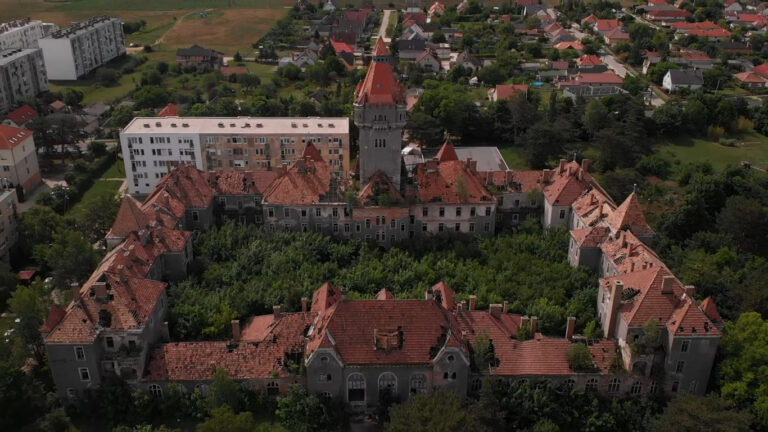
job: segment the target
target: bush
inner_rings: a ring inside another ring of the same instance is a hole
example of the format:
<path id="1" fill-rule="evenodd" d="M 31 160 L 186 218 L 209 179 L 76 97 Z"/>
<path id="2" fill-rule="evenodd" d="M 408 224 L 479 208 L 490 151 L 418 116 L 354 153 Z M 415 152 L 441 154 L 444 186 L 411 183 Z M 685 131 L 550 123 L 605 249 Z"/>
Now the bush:
<path id="1" fill-rule="evenodd" d="M 148 53 L 154 52 L 153 51 L 153 49 L 151 45 L 144 45 L 143 48 L 143 52 Z"/>
<path id="2" fill-rule="evenodd" d="M 753 129 L 754 127 L 754 123 L 749 119 L 742 116 L 737 119 L 736 124 L 736 130 L 740 132 L 747 132 Z"/>
<path id="3" fill-rule="evenodd" d="M 104 142 L 96 141 L 90 141 L 92 142 L 88 145 L 88 149 L 95 157 L 100 157 L 105 155 L 107 150 L 106 148 L 106 144 Z"/>
<path id="4" fill-rule="evenodd" d="M 718 141 L 720 145 L 728 147 L 735 147 L 737 140 L 730 138 L 720 138 Z"/>
<path id="5" fill-rule="evenodd" d="M 594 364 L 591 353 L 586 345 L 581 343 L 574 343 L 568 348 L 567 357 L 570 368 L 575 371 L 588 371 L 594 369 Z"/>
<path id="6" fill-rule="evenodd" d="M 725 134 L 725 130 L 722 126 L 712 125 L 713 126 L 709 126 L 707 130 L 707 134 L 708 138 L 712 141 L 717 141 Z"/>
<path id="7" fill-rule="evenodd" d="M 638 162 L 636 169 L 639 173 L 645 176 L 653 175 L 662 179 L 666 179 L 671 168 L 671 162 L 656 154 L 652 154 L 645 157 Z"/>

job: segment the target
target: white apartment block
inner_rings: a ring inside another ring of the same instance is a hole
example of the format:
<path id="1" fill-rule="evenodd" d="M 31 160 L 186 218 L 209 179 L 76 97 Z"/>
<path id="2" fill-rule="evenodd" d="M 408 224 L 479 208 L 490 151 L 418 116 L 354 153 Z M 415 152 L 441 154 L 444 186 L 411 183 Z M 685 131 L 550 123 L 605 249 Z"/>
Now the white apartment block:
<path id="1" fill-rule="evenodd" d="M 159 180 L 169 171 L 170 167 L 181 162 L 193 162 L 198 169 L 212 171 L 220 169 L 271 170 L 294 161 L 299 158 L 308 143 L 312 143 L 330 166 L 332 176 L 345 177 L 349 170 L 349 118 L 265 118 L 243 117 L 226 118 L 204 117 L 168 117 L 150 118 L 136 117 L 121 132 L 120 139 L 130 193 L 143 195 L 151 192 Z"/>
<path id="2" fill-rule="evenodd" d="M 112 17 L 96 17 L 87 21 L 81 22 L 55 32 L 50 35 L 39 40 L 39 45 L 42 50 L 49 79 L 54 80 L 76 80 L 113 59 L 125 53 L 125 43 L 121 19 Z"/>
<path id="3" fill-rule="evenodd" d="M 7 188 L 8 182 L 0 176 L 0 260 L 8 262 L 10 258 L 10 250 L 18 239 L 18 217 L 16 209 L 18 202 L 17 195 L 15 189 Z"/>
<path id="4" fill-rule="evenodd" d="M 56 25 L 42 22 L 38 20 L 33 20 L 27 19 L 20 19 L 0 24 L 0 51 L 17 48 L 26 49 L 38 48 L 38 40 L 44 37 L 48 34 L 58 29 Z"/>
<path id="5" fill-rule="evenodd" d="M 47 76 L 41 49 L 12 49 L 10 50 L 0 51 L 0 113 L 8 112 L 17 105 L 33 101 L 36 95 L 49 89 Z"/>

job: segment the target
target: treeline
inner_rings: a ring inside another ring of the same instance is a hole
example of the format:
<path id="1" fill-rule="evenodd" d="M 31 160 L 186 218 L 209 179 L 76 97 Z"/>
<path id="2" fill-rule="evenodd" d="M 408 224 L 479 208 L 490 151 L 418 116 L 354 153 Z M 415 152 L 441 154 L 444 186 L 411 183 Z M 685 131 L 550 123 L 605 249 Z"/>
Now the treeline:
<path id="1" fill-rule="evenodd" d="M 332 282 L 352 298 L 372 298 L 381 288 L 388 288 L 397 298 L 422 298 L 426 289 L 443 280 L 456 290 L 459 299 L 467 299 L 470 294 L 477 294 L 480 307 L 509 300 L 511 312 L 539 315 L 543 332 L 561 333 L 567 316 L 576 316 L 578 329 L 583 329 L 595 320 L 594 300 L 598 280 L 582 268 L 572 268 L 567 261 L 568 234 L 560 229 L 543 233 L 536 227 L 529 233 L 499 236 L 478 241 L 467 238 L 443 237 L 421 242 L 417 249 L 393 248 L 385 251 L 360 241 L 338 242 L 317 233 L 270 232 L 252 225 L 237 225 L 231 223 L 198 235 L 195 240 L 195 268 L 198 272 L 170 289 L 170 315 L 173 337 L 183 340 L 226 337 L 230 320 L 270 312 L 273 305 L 280 304 L 290 310 L 298 310 L 301 296 L 309 297 L 323 282 Z"/>

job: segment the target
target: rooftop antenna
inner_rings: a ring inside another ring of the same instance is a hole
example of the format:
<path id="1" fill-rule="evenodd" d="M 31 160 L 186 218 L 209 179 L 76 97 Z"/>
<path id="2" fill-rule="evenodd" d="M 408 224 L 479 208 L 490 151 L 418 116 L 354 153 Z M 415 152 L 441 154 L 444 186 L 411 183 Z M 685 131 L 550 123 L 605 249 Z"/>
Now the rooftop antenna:
<path id="1" fill-rule="evenodd" d="M 633 193 L 635 193 L 637 188 L 637 184 L 635 182 L 633 185 Z"/>

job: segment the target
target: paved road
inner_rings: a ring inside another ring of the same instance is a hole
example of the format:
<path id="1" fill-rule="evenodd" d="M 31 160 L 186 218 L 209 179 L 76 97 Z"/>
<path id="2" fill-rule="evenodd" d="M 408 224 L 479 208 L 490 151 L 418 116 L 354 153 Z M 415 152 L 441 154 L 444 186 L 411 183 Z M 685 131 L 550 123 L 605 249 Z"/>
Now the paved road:
<path id="1" fill-rule="evenodd" d="M 380 28 L 378 32 L 377 37 L 382 37 L 386 43 L 390 43 L 390 38 L 386 38 L 386 31 L 389 23 L 389 19 L 390 15 L 395 10 L 384 10 L 382 19 L 380 24 Z"/>
<path id="2" fill-rule="evenodd" d="M 605 54 L 601 56 L 601 60 L 611 69 L 618 75 L 623 78 L 629 73 L 631 75 L 635 75 L 629 72 L 626 67 L 611 54 Z"/>

